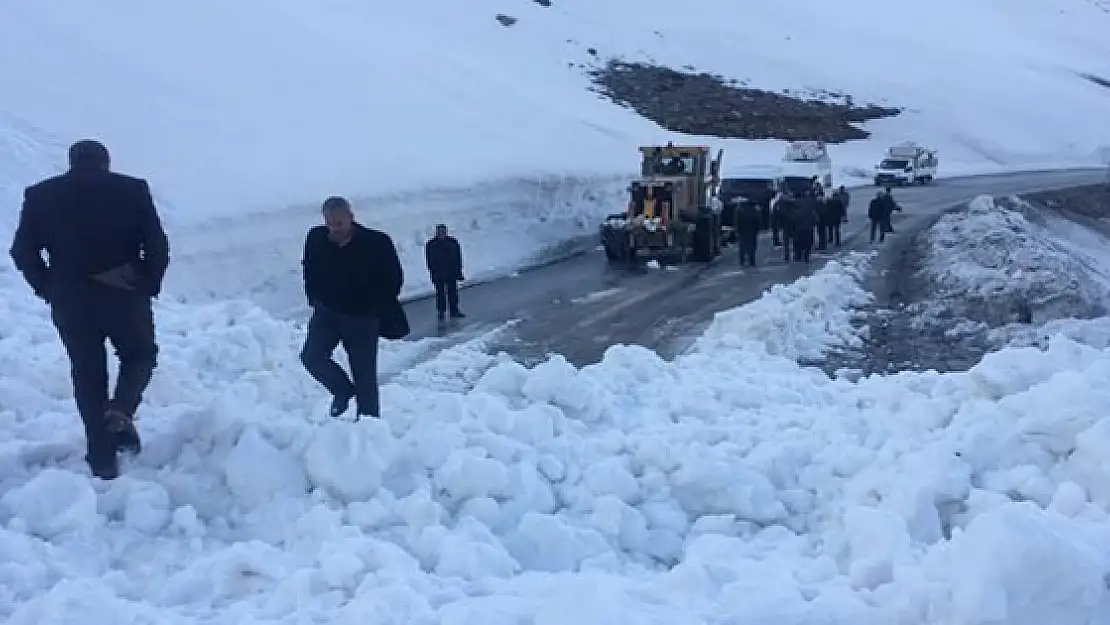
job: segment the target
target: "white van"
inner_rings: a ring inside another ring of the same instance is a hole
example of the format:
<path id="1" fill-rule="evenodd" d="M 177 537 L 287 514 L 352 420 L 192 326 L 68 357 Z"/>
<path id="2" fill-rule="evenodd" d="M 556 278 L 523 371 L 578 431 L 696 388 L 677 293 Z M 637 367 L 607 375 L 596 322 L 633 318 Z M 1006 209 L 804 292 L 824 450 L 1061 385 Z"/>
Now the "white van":
<path id="1" fill-rule="evenodd" d="M 937 174 L 938 162 L 936 151 L 917 144 L 913 142 L 905 142 L 889 148 L 882 161 L 875 167 L 874 182 L 875 186 L 927 184 L 933 180 Z"/>

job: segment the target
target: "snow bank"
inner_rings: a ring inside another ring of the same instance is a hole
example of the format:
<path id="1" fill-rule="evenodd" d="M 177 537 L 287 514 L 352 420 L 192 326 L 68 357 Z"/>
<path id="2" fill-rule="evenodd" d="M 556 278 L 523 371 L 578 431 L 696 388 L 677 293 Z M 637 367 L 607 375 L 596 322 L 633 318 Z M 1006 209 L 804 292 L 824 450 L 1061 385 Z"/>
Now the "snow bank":
<path id="1" fill-rule="evenodd" d="M 855 280 L 865 260 L 857 256 L 719 318 L 695 351 L 670 363 L 639 347 L 613 346 L 601 363 L 577 370 L 558 357 L 531 368 L 465 345 L 398 375 L 384 389 L 385 419 L 354 424 L 327 420 L 325 399 L 296 363 L 301 330 L 242 303 L 205 306 L 159 305 L 163 356 L 139 424 L 147 440 L 144 454 L 113 483 L 90 480 L 79 458 L 79 434 L 69 397 L 66 364 L 43 310 L 4 272 L 0 338 L 0 526 L 0 618 L 13 625 L 52 623 L 301 623 L 702 623 L 706 622 L 1097 623 L 1110 609 L 1104 576 L 1110 569 L 1109 430 L 1103 418 L 1110 353 L 1057 337 L 1044 349 L 1012 349 L 990 356 L 966 375 L 913 374 L 834 381 L 791 360 L 853 337 L 843 306 L 865 299 Z M 413 357 L 388 344 L 387 369 Z"/>
<path id="2" fill-rule="evenodd" d="M 931 297 L 923 305 L 923 313 L 930 318 L 962 318 L 994 328 L 1019 320 L 1039 325 L 1053 319 L 1097 317 L 1105 314 L 1110 297 L 1110 244 L 1094 233 L 1062 218 L 1046 214 L 1016 198 L 997 203 L 991 196 L 978 196 L 966 210 L 946 214 L 925 234 L 920 243 L 925 255 L 922 273 Z"/>
<path id="3" fill-rule="evenodd" d="M 470 282 L 499 277 L 522 267 L 549 262 L 594 246 L 598 223 L 607 214 L 622 210 L 626 199 L 627 179 L 553 177 L 477 185 L 469 188 L 400 192 L 385 196 L 352 199 L 357 217 L 362 223 L 389 233 L 398 249 L 405 272 L 404 297 L 433 292 L 424 257 L 424 244 L 433 234 L 435 224 L 444 223 L 463 246 L 465 275 Z M 199 226 L 171 231 L 171 244 L 180 243 L 167 276 L 166 292 L 184 302 L 201 303 L 244 296 L 279 317 L 305 309 L 300 264 L 306 230 L 322 221 L 318 204 L 277 213 L 213 220 Z"/>

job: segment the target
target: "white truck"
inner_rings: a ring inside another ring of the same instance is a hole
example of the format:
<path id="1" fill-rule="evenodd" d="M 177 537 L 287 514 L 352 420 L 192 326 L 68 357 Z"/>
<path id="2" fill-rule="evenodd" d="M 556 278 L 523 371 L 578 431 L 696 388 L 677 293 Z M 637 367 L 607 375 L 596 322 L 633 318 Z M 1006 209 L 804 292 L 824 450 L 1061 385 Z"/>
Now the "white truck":
<path id="1" fill-rule="evenodd" d="M 814 141 L 794 141 L 787 146 L 780 168 L 780 180 L 783 187 L 795 193 L 803 189 L 811 188 L 816 184 L 826 191 L 831 189 L 833 185 L 832 162 L 824 142 Z"/>
<path id="2" fill-rule="evenodd" d="M 920 145 L 912 141 L 908 141 L 890 147 L 881 162 L 875 166 L 874 181 L 875 186 L 926 184 L 934 179 L 937 173 L 938 163 L 936 151 Z"/>

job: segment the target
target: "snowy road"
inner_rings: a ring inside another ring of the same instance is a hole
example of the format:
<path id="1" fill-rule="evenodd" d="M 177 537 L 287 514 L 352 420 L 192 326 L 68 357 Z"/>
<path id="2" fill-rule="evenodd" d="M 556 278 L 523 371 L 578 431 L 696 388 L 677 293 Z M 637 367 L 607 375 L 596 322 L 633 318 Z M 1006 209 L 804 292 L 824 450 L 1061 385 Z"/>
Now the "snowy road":
<path id="1" fill-rule="evenodd" d="M 668 357 L 685 349 L 716 312 L 753 301 L 774 284 L 790 282 L 814 271 L 839 252 L 815 253 L 810 267 L 783 264 L 780 250 L 773 250 L 766 236 L 761 239 L 757 269 L 739 269 L 734 246 L 710 266 L 694 264 L 670 270 L 635 272 L 608 266 L 600 252 L 585 253 L 570 260 L 508 278 L 464 289 L 460 298 L 470 326 L 490 327 L 515 319 L 521 320 L 503 343 L 493 346 L 528 360 L 541 359 L 549 352 L 559 352 L 578 365 L 599 361 L 607 346 L 620 343 L 642 344 Z M 905 211 L 895 215 L 896 236 L 925 226 L 943 210 L 982 194 L 1005 195 L 1100 182 L 1105 175 L 1104 170 L 1068 170 L 1060 171 L 1004 174 L 942 179 L 926 187 L 895 189 L 895 194 Z M 873 186 L 854 189 L 842 251 L 868 248 L 866 204 L 877 191 Z M 413 328 L 413 339 L 436 335 L 433 299 L 421 299 L 406 306 Z"/>

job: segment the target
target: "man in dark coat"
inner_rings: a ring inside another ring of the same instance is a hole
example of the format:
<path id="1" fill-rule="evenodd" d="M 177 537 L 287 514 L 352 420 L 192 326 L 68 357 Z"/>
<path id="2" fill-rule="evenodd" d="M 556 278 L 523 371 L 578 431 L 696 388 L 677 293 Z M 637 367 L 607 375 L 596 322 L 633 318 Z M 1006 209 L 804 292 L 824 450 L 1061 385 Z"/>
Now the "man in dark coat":
<path id="1" fill-rule="evenodd" d="M 875 243 L 877 234 L 878 242 L 881 243 L 885 240 L 887 216 L 886 218 L 887 202 L 882 191 L 879 191 L 874 198 L 870 201 L 868 209 L 868 216 L 870 223 L 870 242 Z"/>
<path id="2" fill-rule="evenodd" d="M 463 272 L 461 247 L 456 239 L 448 234 L 448 230 L 446 224 L 436 224 L 435 236 L 426 243 L 425 248 L 426 263 L 436 295 L 437 319 L 442 322 L 449 308 L 451 319 L 458 319 L 466 317 L 459 309 L 458 282 L 464 279 Z"/>
<path id="3" fill-rule="evenodd" d="M 773 208 L 772 220 L 773 226 L 777 231 L 772 235 L 776 237 L 781 234 L 781 242 L 784 248 L 784 261 L 790 263 L 793 233 L 793 220 L 797 205 L 791 193 L 784 193 Z"/>
<path id="4" fill-rule="evenodd" d="M 823 219 L 827 232 L 826 237 L 828 241 L 833 243 L 837 246 L 841 246 L 841 225 L 845 220 L 845 208 L 840 194 L 835 193 L 825 201 Z"/>
<path id="5" fill-rule="evenodd" d="M 110 171 L 110 155 L 103 144 L 84 139 L 69 148 L 69 171 L 26 188 L 22 210 L 10 253 L 17 267 L 35 293 L 50 304 L 52 319 L 69 358 L 75 400 L 86 431 L 87 461 L 94 476 L 112 480 L 119 475 L 118 451 L 140 452 L 141 442 L 133 419 L 154 371 L 158 352 L 151 300 L 159 294 L 169 262 L 169 245 L 147 182 Z M 111 341 L 120 363 L 114 391 L 109 398 L 106 340 Z M 46 250 L 49 263 L 41 257 Z"/>
<path id="6" fill-rule="evenodd" d="M 819 237 L 820 231 L 820 199 L 814 190 L 807 190 L 797 201 L 799 212 L 803 211 L 806 213 L 805 218 L 811 225 L 811 232 L 808 239 L 811 252 L 815 242 L 820 244 L 821 238 Z M 795 247 L 795 256 L 796 260 L 801 260 L 798 256 L 799 251 L 797 241 Z M 811 214 L 812 216 L 812 221 L 808 221 Z M 795 233 L 796 235 L 798 230 L 796 226 Z"/>
<path id="7" fill-rule="evenodd" d="M 793 218 L 794 257 L 795 261 L 810 262 L 810 257 L 814 242 L 814 231 L 819 219 L 815 202 L 799 201 Z"/>
<path id="8" fill-rule="evenodd" d="M 844 216 L 841 223 L 847 223 L 847 213 L 850 203 L 850 195 L 842 184 L 833 194 L 841 201 Z"/>
<path id="9" fill-rule="evenodd" d="M 823 251 L 826 250 L 829 242 L 828 237 L 829 232 L 828 225 L 828 212 L 827 199 L 823 193 L 818 193 L 815 198 L 815 203 L 814 207 L 817 217 L 817 224 L 815 230 L 816 238 L 818 243 L 816 249 Z"/>
<path id="10" fill-rule="evenodd" d="M 756 253 L 759 233 L 762 225 L 762 216 L 758 207 L 750 201 L 742 199 L 737 202 L 735 209 L 735 221 L 739 254 L 739 262 L 742 267 L 747 262 L 753 268 L 756 264 Z"/>
<path id="11" fill-rule="evenodd" d="M 891 218 L 894 211 L 901 212 L 902 208 L 893 197 L 891 188 L 887 187 L 884 192 L 882 197 L 884 209 L 883 214 L 883 228 L 888 233 L 895 233 L 892 227 Z"/>
<path id="12" fill-rule="evenodd" d="M 325 224 L 311 228 L 306 237 L 303 260 L 305 293 L 313 311 L 308 327 L 308 335 L 299 357 L 307 371 L 333 395 L 330 413 L 336 418 L 346 412 L 353 397 L 357 401 L 357 416 L 380 417 L 377 359 L 382 317 L 392 312 L 403 285 L 403 271 L 394 243 L 387 234 L 364 226 L 355 221 L 350 203 L 342 197 L 329 197 L 321 207 Z M 348 356 L 353 382 L 332 357 L 335 349 L 341 342 Z"/>

